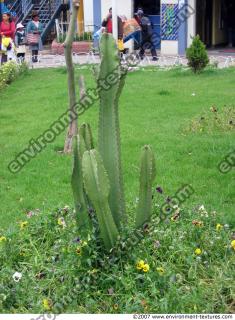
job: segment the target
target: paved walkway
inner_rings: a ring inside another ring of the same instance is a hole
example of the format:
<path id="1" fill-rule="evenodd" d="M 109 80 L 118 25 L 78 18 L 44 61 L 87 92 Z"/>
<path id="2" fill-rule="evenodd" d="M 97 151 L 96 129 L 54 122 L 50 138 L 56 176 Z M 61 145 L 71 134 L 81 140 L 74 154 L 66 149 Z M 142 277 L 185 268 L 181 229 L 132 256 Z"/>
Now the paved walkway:
<path id="1" fill-rule="evenodd" d="M 65 66 L 65 59 L 64 55 L 52 55 L 49 50 L 43 50 L 39 56 L 39 63 L 31 63 L 30 55 L 28 53 L 26 56 L 26 60 L 29 64 L 31 68 L 40 68 L 61 67 Z M 138 65 L 140 67 L 155 66 L 168 69 L 174 66 L 180 65 L 187 66 L 187 60 L 185 56 L 164 56 L 159 53 L 159 60 L 156 62 L 152 61 L 151 57 L 147 55 L 144 60 L 139 62 Z M 235 66 L 235 52 L 223 52 L 216 50 L 208 51 L 211 63 L 218 65 L 219 68 L 224 68 L 232 66 Z M 92 52 L 88 53 L 74 54 L 73 59 L 74 63 L 78 65 L 91 64 L 99 64 L 100 60 L 99 56 L 94 54 Z"/>

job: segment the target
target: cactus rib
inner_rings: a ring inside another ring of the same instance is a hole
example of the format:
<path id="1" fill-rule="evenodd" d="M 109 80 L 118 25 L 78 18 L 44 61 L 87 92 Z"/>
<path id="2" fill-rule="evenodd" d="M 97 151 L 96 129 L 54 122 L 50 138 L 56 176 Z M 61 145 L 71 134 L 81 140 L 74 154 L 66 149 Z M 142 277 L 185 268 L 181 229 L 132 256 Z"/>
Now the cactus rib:
<path id="1" fill-rule="evenodd" d="M 121 70 L 120 61 L 116 44 L 112 36 L 108 34 L 104 34 L 101 39 L 100 46 L 101 54 L 102 58 L 98 80 L 100 100 L 99 126 L 98 143 L 98 149 L 103 160 L 105 168 L 108 174 L 110 185 L 109 205 L 115 222 L 120 230 L 120 223 L 125 213 L 125 205 L 121 167 L 120 144 L 119 113 L 118 108 L 118 102 L 124 83 L 124 76 L 121 78 Z M 115 75 L 116 77 L 114 82 L 107 88 L 105 88 L 100 84 L 107 79 L 109 75 Z"/>
<path id="2" fill-rule="evenodd" d="M 146 222 L 150 221 L 151 217 L 152 207 L 152 185 L 154 180 L 156 176 L 156 171 L 155 158 L 150 146 L 147 145 L 142 148 L 141 164 L 140 175 L 140 182 L 139 201 L 137 209 L 136 218 L 136 227 L 139 228 L 143 226 Z"/>
<path id="3" fill-rule="evenodd" d="M 82 165 L 83 169 L 83 173 L 85 188 L 89 198 L 94 206 L 99 224 L 100 232 L 105 245 L 106 249 L 110 250 L 115 244 L 117 240 L 119 234 L 110 210 L 108 199 L 110 187 L 107 174 L 104 167 L 103 162 L 99 154 L 96 150 L 91 150 L 84 153 Z"/>
<path id="4" fill-rule="evenodd" d="M 78 134 L 74 139 L 74 159 L 72 176 L 71 183 L 74 197 L 76 217 L 77 219 L 79 229 L 82 229 L 89 226 L 90 222 L 89 217 L 87 211 L 86 197 L 84 193 L 83 179 L 82 172 L 82 157 L 85 150 L 85 145 L 82 137 Z"/>

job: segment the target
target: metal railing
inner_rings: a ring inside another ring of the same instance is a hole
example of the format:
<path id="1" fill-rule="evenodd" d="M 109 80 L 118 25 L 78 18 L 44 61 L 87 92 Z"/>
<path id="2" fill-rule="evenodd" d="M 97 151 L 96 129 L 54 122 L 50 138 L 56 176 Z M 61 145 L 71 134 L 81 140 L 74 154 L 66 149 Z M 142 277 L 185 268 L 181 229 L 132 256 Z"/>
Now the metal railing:
<path id="1" fill-rule="evenodd" d="M 22 21 L 29 13 L 32 10 L 33 6 L 32 0 L 16 0 L 14 1 L 9 3 L 10 11 L 15 14 L 16 14 L 16 22 Z"/>

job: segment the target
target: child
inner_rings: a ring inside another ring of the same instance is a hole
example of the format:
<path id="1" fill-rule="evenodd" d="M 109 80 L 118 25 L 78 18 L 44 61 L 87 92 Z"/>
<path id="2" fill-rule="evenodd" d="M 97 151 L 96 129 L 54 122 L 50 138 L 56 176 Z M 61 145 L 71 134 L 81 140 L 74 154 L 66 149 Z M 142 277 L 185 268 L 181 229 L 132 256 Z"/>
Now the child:
<path id="1" fill-rule="evenodd" d="M 26 42 L 25 36 L 25 32 L 24 27 L 22 24 L 23 23 L 18 23 L 16 27 L 15 42 L 17 55 L 17 59 L 20 63 L 21 62 L 25 60 L 26 48 L 25 42 Z"/>

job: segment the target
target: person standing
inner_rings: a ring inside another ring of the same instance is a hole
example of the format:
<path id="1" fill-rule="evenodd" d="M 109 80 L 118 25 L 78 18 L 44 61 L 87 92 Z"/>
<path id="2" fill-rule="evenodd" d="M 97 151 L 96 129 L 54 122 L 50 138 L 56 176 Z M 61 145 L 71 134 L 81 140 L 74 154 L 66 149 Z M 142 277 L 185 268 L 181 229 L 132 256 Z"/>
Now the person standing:
<path id="1" fill-rule="evenodd" d="M 17 59 L 19 62 L 23 62 L 25 60 L 26 48 L 26 44 L 25 46 L 26 41 L 25 36 L 25 32 L 24 27 L 22 23 L 18 23 L 16 27 L 15 42 L 17 55 Z"/>
<path id="2" fill-rule="evenodd" d="M 38 53 L 41 49 L 42 51 L 42 44 L 41 35 L 43 31 L 43 26 L 41 22 L 39 20 L 39 16 L 37 12 L 33 12 L 32 15 L 32 20 L 28 22 L 26 30 L 27 36 L 27 41 L 29 45 L 29 48 L 32 54 L 32 61 L 33 63 L 38 62 Z"/>
<path id="3" fill-rule="evenodd" d="M 145 17 L 143 9 L 139 8 L 136 14 L 136 19 L 139 24 L 141 28 L 141 37 L 140 50 L 139 55 L 140 53 L 140 58 L 143 59 L 145 54 L 145 50 L 148 49 L 150 49 L 152 56 L 153 61 L 157 61 L 158 60 L 155 46 L 153 42 L 153 30 L 152 25 L 150 20 L 146 15 Z"/>
<path id="4" fill-rule="evenodd" d="M 103 20 L 102 25 L 102 27 L 106 28 L 106 32 L 111 34 L 113 33 L 112 16 L 112 8 L 110 8 L 107 17 Z M 118 40 L 123 40 L 123 23 L 122 19 L 118 16 Z"/>
<path id="5" fill-rule="evenodd" d="M 9 38 L 12 40 L 14 40 L 15 30 L 15 23 L 12 21 L 10 12 L 4 12 L 2 16 L 2 21 L 0 24 L 0 31 L 1 43 L 2 45 L 2 40 L 5 38 Z M 8 59 L 7 54 L 8 53 L 3 52 L 2 55 L 1 60 L 1 64 L 2 64 L 6 63 Z"/>

